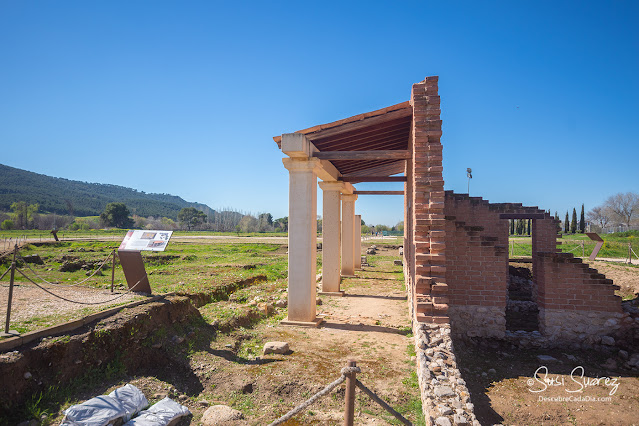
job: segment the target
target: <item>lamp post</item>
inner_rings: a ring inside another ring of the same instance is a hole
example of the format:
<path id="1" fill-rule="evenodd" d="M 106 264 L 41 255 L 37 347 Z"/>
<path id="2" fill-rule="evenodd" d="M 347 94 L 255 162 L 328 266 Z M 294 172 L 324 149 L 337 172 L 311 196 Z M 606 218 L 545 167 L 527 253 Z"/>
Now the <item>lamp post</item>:
<path id="1" fill-rule="evenodd" d="M 470 179 L 472 179 L 472 170 L 471 168 L 467 168 L 468 187 L 468 194 L 470 197 L 469 185 L 470 187 Z"/>

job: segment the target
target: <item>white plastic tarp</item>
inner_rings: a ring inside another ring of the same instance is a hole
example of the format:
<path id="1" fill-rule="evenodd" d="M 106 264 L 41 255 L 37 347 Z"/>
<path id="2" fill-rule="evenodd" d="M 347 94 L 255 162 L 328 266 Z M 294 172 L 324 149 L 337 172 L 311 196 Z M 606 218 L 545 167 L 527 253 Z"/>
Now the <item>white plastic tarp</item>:
<path id="1" fill-rule="evenodd" d="M 124 426 L 165 426 L 175 419 L 182 416 L 186 416 L 191 414 L 188 408 L 166 397 L 152 406 L 147 410 L 140 412 L 138 416 L 124 424 Z"/>
<path id="2" fill-rule="evenodd" d="M 110 396 L 101 395 L 78 405 L 74 405 L 65 410 L 65 417 L 60 426 L 106 426 L 111 422 L 126 415 L 126 410 L 120 401 Z"/>
<path id="3" fill-rule="evenodd" d="M 119 401 L 125 410 L 126 413 L 122 422 L 126 422 L 139 412 L 148 406 L 149 403 L 145 396 L 138 388 L 131 384 L 128 384 L 115 390 L 109 394 L 109 396 Z"/>

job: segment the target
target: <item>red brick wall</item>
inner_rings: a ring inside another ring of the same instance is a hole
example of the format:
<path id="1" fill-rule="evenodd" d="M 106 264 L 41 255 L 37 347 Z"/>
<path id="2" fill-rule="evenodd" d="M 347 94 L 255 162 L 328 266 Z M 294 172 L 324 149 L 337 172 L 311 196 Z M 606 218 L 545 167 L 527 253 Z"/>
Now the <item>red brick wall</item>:
<path id="1" fill-rule="evenodd" d="M 611 280 L 607 279 L 595 269 L 590 268 L 570 253 L 539 253 L 536 265 L 536 282 L 538 290 L 538 307 L 545 309 L 558 309 L 572 311 L 596 311 L 622 313 L 621 298 L 614 294 L 614 290 L 619 288 Z"/>
<path id="2" fill-rule="evenodd" d="M 508 219 L 500 219 L 500 213 L 524 213 L 544 216 L 533 220 L 532 234 L 534 280 L 537 285 L 540 308 L 557 309 L 602 309 L 617 312 L 621 309 L 610 280 L 597 276 L 584 265 L 565 260 L 565 256 L 557 254 L 556 236 L 557 230 L 554 218 L 535 207 L 524 207 L 520 204 L 492 204 L 480 198 L 444 192 L 441 137 L 440 100 L 438 93 L 438 77 L 427 77 L 423 82 L 413 84 L 411 98 L 413 117 L 409 146 L 413 158 L 406 164 L 405 229 L 404 252 L 407 283 L 410 287 L 417 321 L 426 322 L 447 322 L 448 304 L 505 307 L 508 275 Z"/>
<path id="3" fill-rule="evenodd" d="M 548 215 L 545 219 L 541 220 L 537 219 L 533 220 L 531 232 L 532 234 L 533 270 L 533 279 L 539 289 L 539 283 L 545 281 L 543 275 L 539 275 L 542 267 L 539 257 L 536 255 L 539 253 L 555 253 L 559 252 L 556 241 L 557 237 L 557 229 L 555 220 Z"/>
<path id="4" fill-rule="evenodd" d="M 409 201 L 412 215 L 411 220 L 412 234 L 411 249 L 414 261 L 413 281 L 415 290 L 414 302 L 418 321 L 429 322 L 447 322 L 447 306 L 445 276 L 445 253 L 446 241 L 444 211 L 444 183 L 443 179 L 440 108 L 440 99 L 438 95 L 438 77 L 428 77 L 423 81 L 412 86 L 411 102 L 413 109 L 413 116 L 411 138 L 412 161 L 409 167 L 412 171 L 412 176 L 408 176 L 410 192 L 406 197 Z"/>
<path id="5" fill-rule="evenodd" d="M 447 191 L 445 209 L 447 242 L 446 247 L 446 281 L 448 285 L 448 297 L 450 305 L 505 306 L 508 274 L 508 219 L 500 219 L 500 213 L 509 213 L 543 215 L 543 218 L 532 219 L 533 278 L 537 289 L 537 302 L 540 308 L 553 309 L 621 312 L 620 298 L 614 295 L 615 286 L 601 274 L 570 254 L 557 252 L 557 229 L 555 219 L 547 213 L 534 207 L 524 207 L 519 204 L 492 204 L 479 198 Z"/>
<path id="6" fill-rule="evenodd" d="M 446 280 L 448 284 L 450 305 L 472 305 L 500 307 L 505 310 L 506 302 L 508 263 L 508 220 L 499 220 L 499 214 L 492 210 L 488 202 L 479 198 L 446 192 L 446 205 L 445 209 L 447 238 L 446 253 Z"/>

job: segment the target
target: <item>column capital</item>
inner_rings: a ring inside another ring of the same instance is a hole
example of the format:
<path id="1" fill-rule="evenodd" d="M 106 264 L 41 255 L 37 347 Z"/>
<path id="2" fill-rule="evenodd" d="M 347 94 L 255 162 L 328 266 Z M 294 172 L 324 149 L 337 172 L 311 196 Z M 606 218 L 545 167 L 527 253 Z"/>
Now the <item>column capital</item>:
<path id="1" fill-rule="evenodd" d="M 342 194 L 341 198 L 343 202 L 344 201 L 351 201 L 353 202 L 357 200 L 358 199 L 358 195 L 356 194 Z"/>
<path id="2" fill-rule="evenodd" d="M 319 182 L 319 187 L 324 191 L 337 191 L 341 192 L 345 188 L 345 184 L 344 182 L 336 181 L 323 181 Z"/>
<path id="3" fill-rule="evenodd" d="M 289 170 L 289 172 L 304 172 L 315 171 L 320 165 L 320 160 L 316 158 L 306 159 L 283 158 L 282 161 L 285 168 Z"/>
<path id="4" fill-rule="evenodd" d="M 310 157 L 312 150 L 311 145 L 304 134 L 298 133 L 290 133 L 288 134 L 282 134 L 281 145 L 282 152 L 290 157 L 306 159 Z"/>

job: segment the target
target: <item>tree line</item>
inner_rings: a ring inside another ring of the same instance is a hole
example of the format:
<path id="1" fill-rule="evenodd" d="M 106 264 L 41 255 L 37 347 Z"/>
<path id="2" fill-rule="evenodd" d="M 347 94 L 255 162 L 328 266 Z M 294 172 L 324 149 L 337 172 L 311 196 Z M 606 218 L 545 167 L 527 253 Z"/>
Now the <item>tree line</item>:
<path id="1" fill-rule="evenodd" d="M 587 217 L 589 221 L 597 226 L 601 230 L 611 227 L 622 227 L 629 231 L 631 227 L 639 227 L 639 194 L 631 191 L 626 193 L 618 193 L 609 197 L 600 205 L 595 207 L 588 212 Z"/>
<path id="2" fill-rule="evenodd" d="M 178 212 L 185 207 L 194 207 L 208 213 L 209 207 L 203 204 L 187 202 L 180 197 L 168 194 L 147 193 L 116 185 L 92 183 L 56 178 L 19 169 L 0 164 L 0 212 L 8 213 L 11 209 L 11 205 L 16 202 L 23 202 L 29 205 L 38 205 L 38 211 L 42 214 L 54 213 L 58 216 L 83 217 L 100 215 L 109 202 L 124 202 L 134 215 L 146 217 L 165 217 L 176 220 Z"/>
<path id="3" fill-rule="evenodd" d="M 86 230 L 103 228 L 177 230 L 202 230 L 222 232 L 288 232 L 288 217 L 274 219 L 270 213 L 262 213 L 257 215 L 247 214 L 231 209 L 227 209 L 220 211 L 209 209 L 205 211 L 192 207 L 184 207 L 177 213 L 177 221 L 167 217 L 149 216 L 145 217 L 133 214 L 127 204 L 122 202 L 113 202 L 108 204 L 98 217 L 77 217 L 52 213 L 40 213 L 38 204 L 29 204 L 23 201 L 11 203 L 10 212 L 0 212 L 0 229 L 5 230 L 18 229 L 22 230 L 33 229 L 49 229 Z"/>
<path id="4" fill-rule="evenodd" d="M 639 194 L 632 192 L 618 193 L 609 197 L 600 205 L 594 207 L 586 213 L 584 211 L 584 204 L 582 204 L 579 219 L 577 219 L 577 210 L 573 208 L 571 217 L 567 211 L 565 217 L 562 223 L 561 231 L 566 234 L 584 233 L 589 222 L 592 231 L 602 232 L 610 228 L 621 228 L 629 231 L 633 227 L 639 227 Z M 556 220 L 558 218 L 557 213 L 555 213 Z"/>

